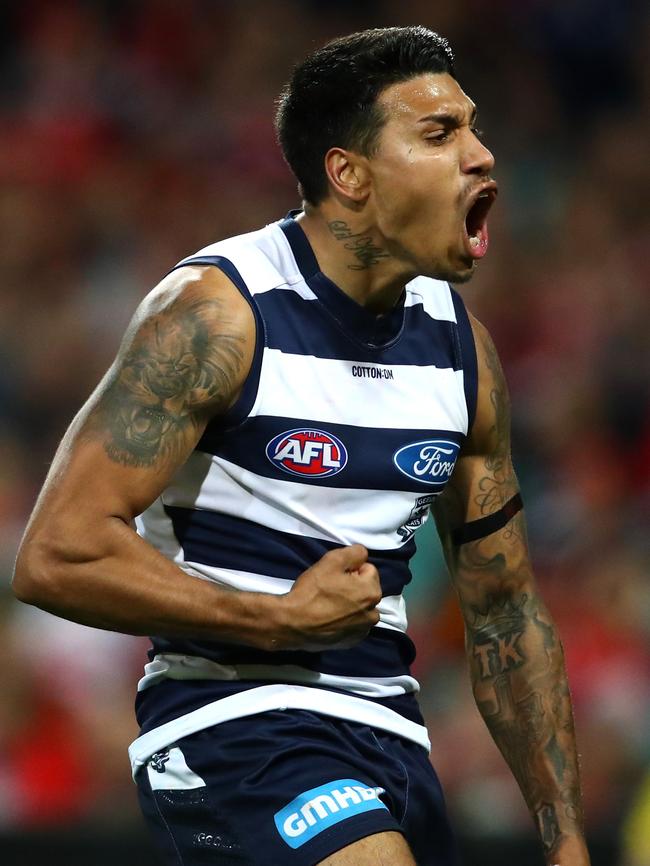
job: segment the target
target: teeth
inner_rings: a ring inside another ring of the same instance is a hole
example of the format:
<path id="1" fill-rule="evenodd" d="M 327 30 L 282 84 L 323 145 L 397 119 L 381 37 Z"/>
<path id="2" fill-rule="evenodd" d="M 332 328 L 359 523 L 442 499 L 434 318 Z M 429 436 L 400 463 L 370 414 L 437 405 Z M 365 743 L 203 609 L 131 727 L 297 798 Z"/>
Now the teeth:
<path id="1" fill-rule="evenodd" d="M 475 236 L 474 236 L 470 238 L 470 246 L 475 247 L 479 246 L 480 242 L 479 238 Z"/>

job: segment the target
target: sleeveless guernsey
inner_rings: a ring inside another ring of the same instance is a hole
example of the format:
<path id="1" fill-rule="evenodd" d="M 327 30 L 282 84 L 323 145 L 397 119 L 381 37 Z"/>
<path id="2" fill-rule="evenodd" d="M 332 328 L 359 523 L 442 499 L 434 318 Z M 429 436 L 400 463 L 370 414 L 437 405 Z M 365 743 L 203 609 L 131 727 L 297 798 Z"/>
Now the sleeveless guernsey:
<path id="1" fill-rule="evenodd" d="M 428 517 L 430 505 L 450 477 L 461 445 L 473 421 L 477 392 L 476 354 L 470 324 L 460 296 L 444 282 L 419 276 L 408 284 L 396 308 L 378 317 L 355 303 L 322 273 L 300 224 L 290 217 L 255 232 L 218 242 L 178 263 L 216 266 L 226 273 L 251 306 L 257 326 L 254 362 L 238 402 L 223 416 L 210 422 L 196 449 L 160 497 L 137 520 L 138 533 L 181 568 L 199 577 L 236 590 L 286 594 L 295 578 L 331 549 L 358 542 L 368 548 L 370 561 L 378 568 L 382 589 L 380 621 L 363 641 L 348 649 L 273 652 L 212 641 L 153 636 L 150 658 L 138 687 L 138 716 L 143 733 L 129 750 L 135 770 L 152 755 L 181 737 L 215 723 L 273 709 L 299 708 L 375 726 L 430 746 L 414 696 L 420 687 L 409 671 L 416 652 L 408 635 L 403 590 L 410 579 L 409 561 L 415 550 L 414 532 Z"/>

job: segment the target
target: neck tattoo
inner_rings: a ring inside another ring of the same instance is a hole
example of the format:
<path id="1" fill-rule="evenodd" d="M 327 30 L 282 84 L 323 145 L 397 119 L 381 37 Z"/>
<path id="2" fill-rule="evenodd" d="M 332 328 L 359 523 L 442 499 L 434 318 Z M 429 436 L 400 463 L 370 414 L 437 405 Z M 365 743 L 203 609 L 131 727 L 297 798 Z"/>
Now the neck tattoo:
<path id="1" fill-rule="evenodd" d="M 363 270 L 377 264 L 380 259 L 391 257 L 388 253 L 374 243 L 370 235 L 361 233 L 353 233 L 347 223 L 341 220 L 328 221 L 328 228 L 337 241 L 345 241 L 344 248 L 353 253 L 358 263 L 346 266 L 352 270 Z"/>

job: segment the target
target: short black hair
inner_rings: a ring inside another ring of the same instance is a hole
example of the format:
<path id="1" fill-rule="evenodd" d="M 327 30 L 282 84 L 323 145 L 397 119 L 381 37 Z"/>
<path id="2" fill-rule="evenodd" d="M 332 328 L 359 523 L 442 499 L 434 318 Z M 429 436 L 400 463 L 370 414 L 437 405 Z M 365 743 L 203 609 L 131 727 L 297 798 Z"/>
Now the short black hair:
<path id="1" fill-rule="evenodd" d="M 378 135 L 386 119 L 377 105 L 377 98 L 387 86 L 427 73 L 448 73 L 455 77 L 453 51 L 445 38 L 421 25 L 366 30 L 333 40 L 311 54 L 295 67 L 279 98 L 276 119 L 277 135 L 284 157 L 298 181 L 301 194 L 308 203 L 316 205 L 327 195 L 328 186 L 323 157 L 331 147 L 339 146 L 370 157 L 377 144 Z"/>

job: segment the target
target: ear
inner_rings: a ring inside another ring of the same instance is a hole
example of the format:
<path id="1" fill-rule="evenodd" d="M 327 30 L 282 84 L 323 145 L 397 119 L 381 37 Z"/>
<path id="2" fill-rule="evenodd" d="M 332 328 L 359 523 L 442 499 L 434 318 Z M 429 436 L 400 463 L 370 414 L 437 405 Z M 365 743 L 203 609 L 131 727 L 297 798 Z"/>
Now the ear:
<path id="1" fill-rule="evenodd" d="M 331 149 L 325 154 L 324 164 L 327 177 L 335 195 L 344 199 L 348 204 L 357 205 L 361 204 L 368 196 L 370 184 L 370 175 L 367 165 L 367 160 L 362 156 L 351 151 L 336 147 Z"/>

